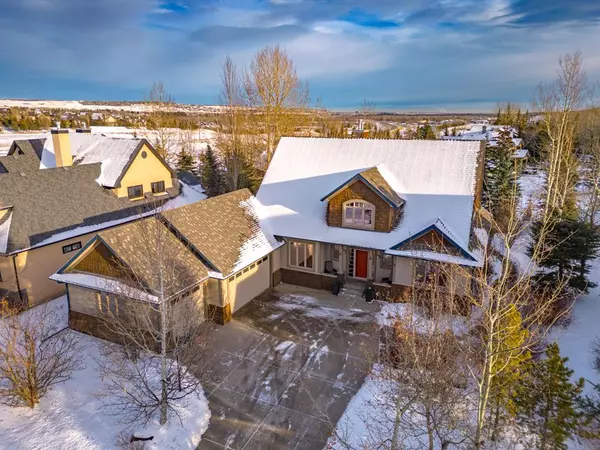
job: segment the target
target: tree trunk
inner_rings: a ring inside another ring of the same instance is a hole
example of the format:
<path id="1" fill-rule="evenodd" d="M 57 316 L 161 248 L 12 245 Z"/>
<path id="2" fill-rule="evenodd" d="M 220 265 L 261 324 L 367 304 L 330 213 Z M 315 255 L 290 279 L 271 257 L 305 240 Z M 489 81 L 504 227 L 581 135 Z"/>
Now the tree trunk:
<path id="1" fill-rule="evenodd" d="M 430 450 L 434 450 L 435 448 L 435 442 L 433 428 L 432 424 L 430 408 L 427 405 L 425 408 L 426 423 L 428 438 L 429 445 L 428 448 Z"/>
<path id="2" fill-rule="evenodd" d="M 164 281 L 161 267 L 161 276 L 160 283 L 161 287 L 160 294 L 160 308 L 161 316 L 160 320 L 161 346 L 161 393 L 160 416 L 160 425 L 164 425 L 167 421 L 168 403 L 167 380 L 167 320 L 166 301 L 164 291 Z"/>
<path id="3" fill-rule="evenodd" d="M 27 355 L 26 369 L 27 377 L 27 387 L 26 402 L 28 407 L 33 408 L 39 402 L 39 398 L 37 378 L 36 344 L 35 341 L 27 331 L 24 335 Z"/>

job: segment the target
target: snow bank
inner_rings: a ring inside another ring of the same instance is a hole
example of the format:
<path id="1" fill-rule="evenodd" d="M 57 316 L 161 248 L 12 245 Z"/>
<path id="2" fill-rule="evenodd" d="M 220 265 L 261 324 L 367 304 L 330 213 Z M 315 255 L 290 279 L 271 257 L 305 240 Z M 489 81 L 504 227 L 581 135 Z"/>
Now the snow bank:
<path id="1" fill-rule="evenodd" d="M 411 303 L 391 303 L 383 302 L 382 308 L 376 315 L 377 323 L 381 326 L 391 326 L 398 320 L 409 320 L 416 328 L 420 332 L 424 333 L 429 332 L 435 327 L 440 331 L 444 331 L 448 330 L 457 335 L 463 334 L 468 331 L 468 323 L 465 317 L 447 314 L 440 318 L 436 323 L 432 322 L 420 308 Z"/>
<path id="2" fill-rule="evenodd" d="M 103 342 L 90 336 L 77 333 L 78 337 L 82 350 L 84 368 L 75 372 L 71 379 L 52 388 L 35 409 L 0 406 L 0 447 L 15 450 L 67 449 L 72 450 L 93 450 L 118 449 L 117 438 L 123 432 L 130 433 L 141 429 L 119 423 L 119 417 L 112 415 L 102 407 L 102 402 L 96 395 L 104 389 L 96 361 L 102 357 L 101 347 Z M 147 449 L 195 449 L 208 426 L 210 415 L 208 403 L 202 391 L 190 396 L 180 406 L 181 422 L 174 418 L 164 427 L 159 427 L 157 423 L 151 422 L 144 428 L 144 433 L 150 432 L 154 434 L 154 440 L 147 442 Z M 70 330 L 66 333 L 76 333 Z"/>

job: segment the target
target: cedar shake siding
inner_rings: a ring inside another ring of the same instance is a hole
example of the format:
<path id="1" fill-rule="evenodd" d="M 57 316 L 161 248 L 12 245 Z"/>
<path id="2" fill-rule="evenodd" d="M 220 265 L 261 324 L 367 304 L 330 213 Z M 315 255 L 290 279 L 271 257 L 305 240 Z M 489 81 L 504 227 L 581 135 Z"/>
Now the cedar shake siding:
<path id="1" fill-rule="evenodd" d="M 440 233 L 436 230 L 432 230 L 419 237 L 405 244 L 402 249 L 420 250 L 427 251 L 434 251 L 443 254 L 447 254 L 455 256 L 459 256 L 461 254 L 460 250 Z"/>
<path id="2" fill-rule="evenodd" d="M 348 201 L 353 200 L 363 200 L 374 205 L 375 209 L 374 231 L 383 232 L 390 232 L 396 225 L 400 215 L 401 208 L 394 209 L 376 193 L 361 180 L 358 180 L 334 195 L 329 199 L 327 211 L 327 225 L 334 227 L 344 227 L 343 220 L 343 204 Z"/>

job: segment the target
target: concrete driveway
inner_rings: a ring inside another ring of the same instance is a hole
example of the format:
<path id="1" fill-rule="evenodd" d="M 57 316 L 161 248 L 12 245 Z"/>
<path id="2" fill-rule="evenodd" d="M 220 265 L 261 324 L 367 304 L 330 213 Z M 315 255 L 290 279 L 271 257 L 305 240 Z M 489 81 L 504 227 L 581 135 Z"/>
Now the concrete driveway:
<path id="1" fill-rule="evenodd" d="M 356 293 L 348 292 L 337 297 L 325 292 L 285 285 L 281 285 L 251 302 L 235 315 L 232 322 L 216 330 L 211 337 L 212 347 L 218 351 L 217 363 L 211 374 L 211 382 L 204 384 L 212 414 L 209 427 L 202 439 L 198 449 L 323 449 L 329 435 L 351 399 L 369 371 L 377 348 L 377 330 L 373 316 L 377 306 L 366 304 Z"/>

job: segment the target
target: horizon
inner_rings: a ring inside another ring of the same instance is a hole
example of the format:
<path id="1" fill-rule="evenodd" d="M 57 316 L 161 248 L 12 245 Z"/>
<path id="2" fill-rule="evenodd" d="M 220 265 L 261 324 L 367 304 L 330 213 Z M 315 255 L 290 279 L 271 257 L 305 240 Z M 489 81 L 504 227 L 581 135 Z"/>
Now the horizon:
<path id="1" fill-rule="evenodd" d="M 591 0 L 545 2 L 540 0 L 451 0 L 437 1 L 411 0 L 399 5 L 395 0 L 335 0 L 324 2 L 313 0 L 193 0 L 177 1 L 133 0 L 124 4 L 118 0 L 106 0 L 99 3 L 64 0 L 52 6 L 33 0 L 2 4 L 0 35 L 9 45 L 0 50 L 0 98 L 103 101 L 141 101 L 155 79 L 163 81 L 168 92 L 181 104 L 218 105 L 219 75 L 225 56 L 229 54 L 240 68 L 246 67 L 257 50 L 267 45 L 279 44 L 292 57 L 301 80 L 309 82 L 312 100 L 319 98 L 327 109 L 338 111 L 356 111 L 365 98 L 376 104 L 377 110 L 393 112 L 462 113 L 486 114 L 499 104 L 511 101 L 527 109 L 536 86 L 555 79 L 560 54 L 581 50 L 590 81 L 600 80 L 600 56 L 593 43 L 600 40 L 600 5 Z"/>

